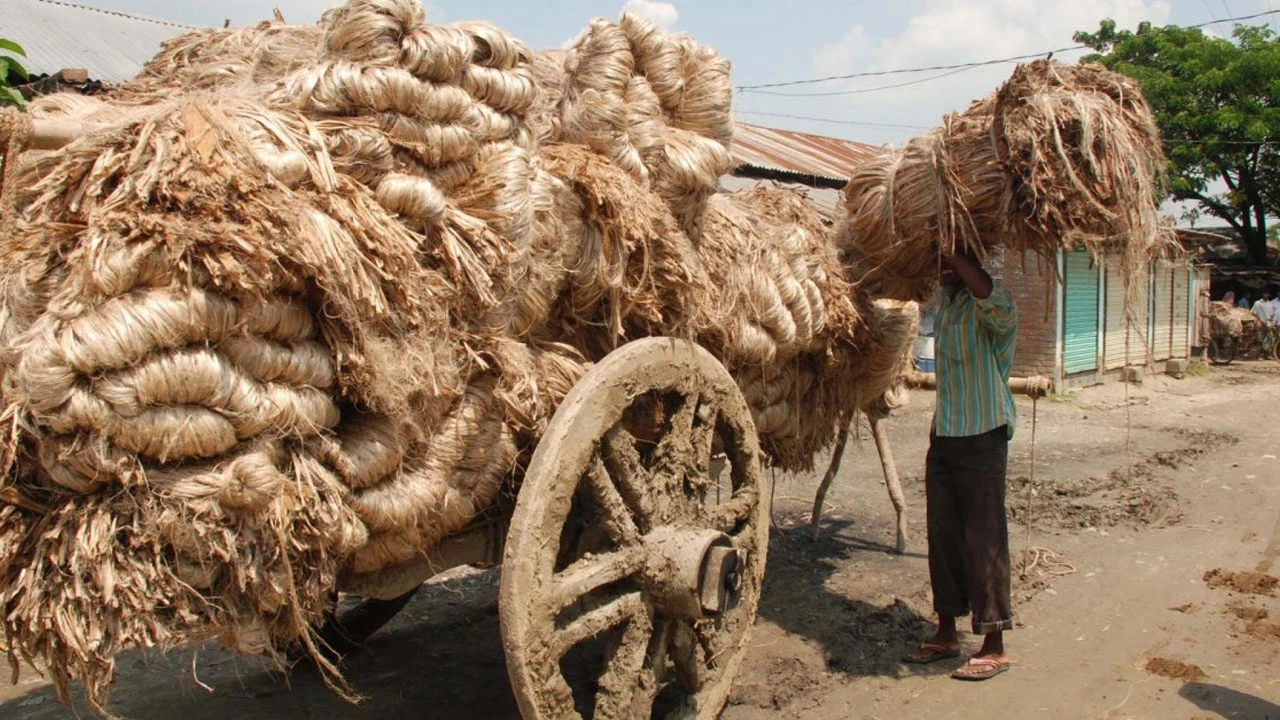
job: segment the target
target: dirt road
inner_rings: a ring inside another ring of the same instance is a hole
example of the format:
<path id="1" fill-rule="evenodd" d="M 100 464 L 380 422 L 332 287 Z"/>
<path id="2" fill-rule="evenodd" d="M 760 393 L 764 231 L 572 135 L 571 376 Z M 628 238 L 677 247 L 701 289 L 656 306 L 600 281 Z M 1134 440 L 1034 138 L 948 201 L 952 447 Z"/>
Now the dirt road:
<path id="1" fill-rule="evenodd" d="M 753 647 L 723 719 L 812 718 L 1280 718 L 1280 479 L 1280 366 L 1246 363 L 1188 379 L 1150 378 L 1144 387 L 1100 386 L 1038 403 L 1034 481 L 1030 465 L 1032 404 L 1020 399 L 1020 425 L 1011 449 L 1009 506 L 1015 565 L 1030 570 L 1014 581 L 1018 629 L 1006 637 L 1015 665 L 1011 672 L 987 683 L 959 683 L 946 676 L 960 661 L 922 667 L 902 665 L 897 658 L 930 629 L 921 478 L 932 395 L 923 393 L 889 422 L 911 514 L 913 532 L 907 555 L 892 554 L 893 523 L 872 441 L 852 442 L 829 503 L 820 541 L 810 541 L 806 516 L 820 471 L 813 476 L 778 478 L 768 579 Z M 369 699 L 359 706 L 345 705 L 306 672 L 282 680 L 251 661 L 210 648 L 159 654 L 130 653 L 121 658 L 111 709 L 128 720 L 233 720 L 253 718 L 516 718 L 498 638 L 495 573 L 474 573 L 447 583 L 434 583 L 348 667 L 349 678 Z M 16 685 L 0 684 L 0 718 L 58 719 L 75 717 L 29 672 Z"/>

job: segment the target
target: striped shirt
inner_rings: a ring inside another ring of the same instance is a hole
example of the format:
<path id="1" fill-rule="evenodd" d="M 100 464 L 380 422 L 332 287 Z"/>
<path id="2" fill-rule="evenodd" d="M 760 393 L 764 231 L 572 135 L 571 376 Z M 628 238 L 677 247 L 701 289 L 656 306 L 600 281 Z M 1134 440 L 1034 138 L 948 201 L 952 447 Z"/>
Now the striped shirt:
<path id="1" fill-rule="evenodd" d="M 1016 424 L 1016 408 L 1008 383 L 1014 356 L 1017 322 L 1016 308 L 1009 291 L 993 280 L 993 289 L 986 299 L 976 300 L 965 287 L 952 296 L 943 288 L 935 324 L 935 350 L 937 387 L 934 432 L 938 437 L 961 437 L 979 435 L 1006 424 L 1011 438 Z"/>

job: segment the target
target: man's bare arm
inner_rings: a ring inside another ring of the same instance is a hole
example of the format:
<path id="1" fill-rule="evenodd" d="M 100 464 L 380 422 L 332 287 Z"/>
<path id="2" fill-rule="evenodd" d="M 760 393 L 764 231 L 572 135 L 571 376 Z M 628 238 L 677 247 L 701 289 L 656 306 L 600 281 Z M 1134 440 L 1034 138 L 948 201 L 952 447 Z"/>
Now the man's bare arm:
<path id="1" fill-rule="evenodd" d="M 963 255 L 943 255 L 943 259 L 956 273 L 964 283 L 973 297 L 980 300 L 987 298 L 993 290 L 993 283 L 989 274 L 979 265 Z"/>

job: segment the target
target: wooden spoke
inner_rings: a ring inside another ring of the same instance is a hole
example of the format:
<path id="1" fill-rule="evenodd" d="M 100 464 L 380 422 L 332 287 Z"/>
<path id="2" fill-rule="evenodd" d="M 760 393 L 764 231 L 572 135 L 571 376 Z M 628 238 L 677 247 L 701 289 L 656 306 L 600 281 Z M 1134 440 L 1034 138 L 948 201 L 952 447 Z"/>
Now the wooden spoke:
<path id="1" fill-rule="evenodd" d="M 642 594 L 638 591 L 623 595 L 581 615 L 562 628 L 553 638 L 553 656 L 558 659 L 563 657 L 571 649 L 577 645 L 624 623 L 632 621 L 642 614 L 648 614 L 647 604 Z"/>
<path id="2" fill-rule="evenodd" d="M 753 516 L 758 503 L 757 490 L 745 488 L 737 491 L 728 501 L 707 510 L 707 522 L 713 527 L 729 534 L 733 534 L 740 524 Z"/>
<path id="3" fill-rule="evenodd" d="M 683 620 L 675 622 L 671 643 L 671 654 L 675 669 L 677 682 L 689 692 L 694 692 L 704 684 L 706 671 L 704 651 L 694 629 L 691 621 Z"/>
<path id="4" fill-rule="evenodd" d="M 593 717 L 599 720 L 629 720 L 636 717 L 636 700 L 643 702 L 645 687 L 636 680 L 643 673 L 653 630 L 652 616 L 641 612 L 629 622 L 624 629 L 621 639 L 610 648 L 604 671 L 596 683 L 598 689 Z M 639 716 L 648 720 L 649 714 Z M 652 699 L 648 703 L 652 707 Z"/>
<path id="5" fill-rule="evenodd" d="M 647 530 L 658 507 L 665 499 L 652 493 L 652 480 L 650 471 L 645 467 L 638 450 L 635 437 L 626 429 L 615 426 L 609 430 L 604 439 L 606 450 L 605 463 L 610 475 L 614 480 L 624 500 L 642 522 L 642 530 Z"/>
<path id="6" fill-rule="evenodd" d="M 666 431 L 659 442 L 656 456 L 669 462 L 678 462 L 681 456 L 687 456 L 689 443 L 700 399 L 697 393 L 686 395 L 681 395 L 679 399 L 679 406 L 671 413 Z"/>
<path id="7" fill-rule="evenodd" d="M 671 639 L 675 623 L 666 617 L 658 617 L 655 622 L 655 626 L 648 647 L 644 665 L 639 674 L 636 691 L 633 697 L 631 717 L 635 720 L 649 720 L 655 700 L 664 683 L 669 659 Z"/>
<path id="8" fill-rule="evenodd" d="M 603 515 L 602 520 L 606 532 L 614 542 L 625 546 L 634 545 L 639 542 L 640 532 L 632 516 L 632 511 L 614 483 L 603 461 L 596 456 L 587 472 L 587 479 L 591 494 Z"/>
<path id="9" fill-rule="evenodd" d="M 684 485 L 687 476 L 694 471 L 696 463 L 692 453 L 691 436 L 698 400 L 696 393 L 691 395 L 680 395 L 679 405 L 670 415 L 666 430 L 658 444 L 654 457 L 655 492 L 661 493 L 670 500 L 663 522 L 670 522 L 676 519 L 675 515 L 684 515 Z"/>
<path id="10" fill-rule="evenodd" d="M 712 404 L 704 403 L 699 406 L 696 416 L 696 420 L 690 432 L 690 443 L 693 455 L 698 464 L 698 472 L 710 481 L 709 473 L 710 469 L 709 463 L 714 447 L 716 424 L 718 417 L 718 412 Z"/>
<path id="11" fill-rule="evenodd" d="M 600 589 L 632 575 L 640 569 L 644 561 L 644 549 L 638 545 L 624 548 L 615 552 L 585 557 L 577 561 L 554 577 L 551 593 L 551 607 L 554 613 L 558 613 L 568 606 Z"/>

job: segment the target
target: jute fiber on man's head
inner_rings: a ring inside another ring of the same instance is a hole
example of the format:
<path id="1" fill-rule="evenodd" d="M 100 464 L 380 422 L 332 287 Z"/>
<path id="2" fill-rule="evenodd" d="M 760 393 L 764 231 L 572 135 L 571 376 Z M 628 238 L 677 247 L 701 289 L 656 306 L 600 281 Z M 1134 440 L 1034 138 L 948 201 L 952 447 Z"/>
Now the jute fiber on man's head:
<path id="1" fill-rule="evenodd" d="M 846 215 L 838 237 L 847 262 L 856 268 L 867 288 L 877 296 L 924 300 L 935 285 L 940 253 L 968 247 L 980 257 L 996 246 L 1053 256 L 1058 249 L 1086 248 L 1096 255 L 1106 250 L 1120 250 L 1127 276 L 1142 270 L 1147 259 L 1167 243 L 1168 234 L 1157 208 L 1165 158 L 1153 116 L 1135 81 L 1093 65 L 1066 66 L 1047 60 L 1020 66 L 999 90 L 962 113 L 948 115 L 942 126 L 908 142 L 901 150 L 887 151 L 855 168 L 846 192 Z"/>

